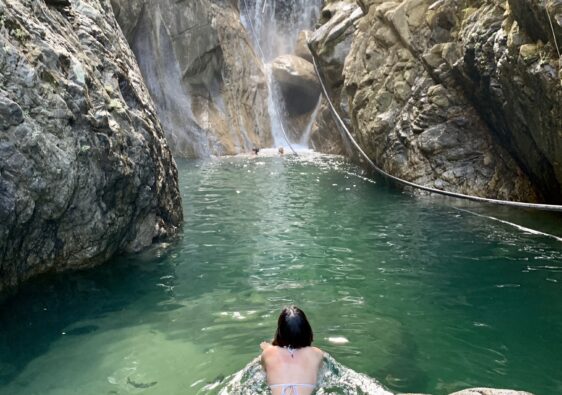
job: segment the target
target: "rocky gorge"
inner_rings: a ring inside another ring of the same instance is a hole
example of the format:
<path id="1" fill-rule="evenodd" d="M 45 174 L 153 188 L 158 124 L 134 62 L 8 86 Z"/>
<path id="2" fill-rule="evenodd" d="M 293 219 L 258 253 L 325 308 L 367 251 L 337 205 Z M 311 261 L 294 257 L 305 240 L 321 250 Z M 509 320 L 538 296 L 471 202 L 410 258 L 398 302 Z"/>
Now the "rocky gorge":
<path id="1" fill-rule="evenodd" d="M 310 1 L 307 14 L 289 38 L 278 34 L 295 22 L 290 19 L 260 48 L 260 32 L 274 30 L 264 18 L 261 25 L 253 19 L 279 7 L 272 15 L 290 15 L 283 2 L 220 0 L 2 0 L 0 3 L 0 296 L 37 274 L 98 266 L 119 254 L 137 253 L 155 242 L 177 235 L 184 219 L 175 158 L 206 158 L 248 152 L 254 147 L 274 147 L 279 123 L 287 129 L 286 139 L 320 152 L 358 157 L 331 113 L 313 63 L 347 127 L 371 159 L 390 174 L 437 189 L 515 201 L 562 203 L 562 94 L 560 44 L 562 42 L 562 3 L 558 0 L 325 0 L 321 7 Z M 258 162 L 254 156 L 217 166 L 228 175 L 209 181 L 218 169 L 210 169 L 195 191 L 183 187 L 195 178 L 182 179 L 183 197 L 200 194 L 192 206 L 205 205 L 198 225 L 203 240 L 187 242 L 162 260 L 171 260 L 129 288 L 119 277 L 117 291 L 91 297 L 91 311 L 63 321 L 55 314 L 46 341 L 37 346 L 43 352 L 63 336 L 93 336 L 122 325 L 121 313 L 137 302 L 137 294 L 154 294 L 129 317 L 149 334 L 138 339 L 126 332 L 124 338 L 143 343 L 164 332 L 182 343 L 194 333 L 204 337 L 206 329 L 218 323 L 223 328 L 257 317 L 256 312 L 209 312 L 211 324 L 185 319 L 187 308 L 198 307 L 191 293 L 195 289 L 214 307 L 221 295 L 210 294 L 208 286 L 222 289 L 226 282 L 219 275 L 246 275 L 247 257 L 255 253 L 250 286 L 245 278 L 237 280 L 243 297 L 236 299 L 226 289 L 225 310 L 240 300 L 263 305 L 267 299 L 248 293 L 249 288 L 283 292 L 273 286 L 255 286 L 270 263 L 287 259 L 297 247 L 304 250 L 299 258 L 311 260 L 291 266 L 287 272 L 316 268 L 308 263 L 317 259 L 319 270 L 325 268 L 338 273 L 353 249 L 369 245 L 361 235 L 342 237 L 342 232 L 361 228 L 358 224 L 368 216 L 361 210 L 359 218 L 341 217 L 349 226 L 334 227 L 334 234 L 323 244 L 315 244 L 320 232 L 331 227 L 341 206 L 348 206 L 348 194 L 359 182 L 343 188 L 337 184 L 348 179 L 332 175 L 337 182 L 324 183 L 326 172 L 305 183 L 329 188 L 323 200 L 308 192 L 287 207 L 278 205 L 290 181 L 315 171 L 281 174 L 279 169 L 255 178 L 263 183 L 247 186 L 269 159 L 284 170 L 294 165 L 293 158 L 268 158 Z M 394 233 L 405 240 L 390 241 L 380 251 L 397 245 L 405 250 L 388 253 L 408 260 L 401 271 L 408 272 L 424 251 L 409 256 L 403 252 L 418 242 L 442 241 L 426 235 L 428 229 L 440 228 L 445 212 L 409 233 L 392 226 L 382 233 L 379 223 L 367 223 L 361 233 L 375 235 L 376 242 Z M 104 385 L 115 385 L 119 371 L 123 387 L 136 390 L 157 385 L 157 381 L 130 379 L 128 369 L 97 373 Z M 49 289 L 36 294 L 31 283 L 27 305 L 38 323 L 28 339 L 43 331 L 43 299 L 49 299 Z M 0 354 L 15 354 L 28 345 L 17 342 L 19 325 L 32 323 L 21 313 L 8 336 L 0 338 Z M 346 203 L 326 211 L 326 223 L 306 232 L 312 219 L 294 211 L 301 204 L 309 211 L 344 198 Z M 229 200 L 250 190 L 254 192 L 275 178 L 263 195 L 259 206 L 270 206 L 270 213 Z M 340 298 L 355 305 L 364 305 L 361 285 L 372 278 L 363 275 L 349 276 L 349 290 Z M 0 380 L 15 376 L 38 356 L 34 352 L 18 361 L 0 364 Z M 281 254 L 279 246 L 264 247 L 263 228 L 270 226 L 282 232 L 283 247 L 291 254 Z M 229 236 L 217 234 L 225 228 L 216 218 L 225 219 L 233 210 L 247 215 L 232 222 L 243 225 Z M 529 394 L 483 387 L 457 392 L 458 395 Z M 498 259 L 530 259 L 498 242 Z M 358 258 L 349 271 L 357 271 L 359 261 L 371 275 L 371 250 Z M 372 208 L 384 200 L 373 201 L 370 185 L 356 195 L 370 198 L 364 208 Z M 229 252 L 242 261 L 236 273 L 227 273 Z M 98 316 L 115 312 L 115 325 L 104 328 Z M 321 250 L 311 255 L 308 245 L 285 239 L 291 233 Z M 62 295 L 90 295 L 80 279 L 73 286 L 77 291 Z M 439 277 L 415 294 L 425 294 L 444 281 Z M 147 310 L 155 308 L 153 327 L 144 324 Z M 472 319 L 474 328 L 490 328 L 470 317 L 457 320 L 463 325 Z M 211 257 L 197 256 L 202 246 L 219 254 Z M 229 246 L 251 240 L 251 251 Z M 496 293 L 500 288 L 519 289 L 519 284 L 489 286 Z M 245 172 L 238 183 L 232 173 L 238 165 Z M 121 274 L 131 267 L 143 271 L 142 262 L 123 266 Z M 341 291 L 340 277 L 324 274 Z M 536 245 L 544 262 L 548 243 Z M 210 366 L 210 346 L 199 357 Z M 300 293 L 299 277 L 286 288 Z M 167 358 L 177 355 L 178 343 L 169 348 Z M 226 202 L 232 205 L 221 211 L 207 212 Z M 109 294 L 128 301 L 104 302 Z M 113 356 L 116 367 L 130 356 Z M 389 196 L 388 208 L 404 196 Z M 283 50 L 264 46 L 278 40 Z M 187 355 L 203 343 L 197 338 Z M 559 281 L 550 272 L 549 287 Z M 426 265 L 441 256 L 427 255 Z M 221 239 L 215 244 L 207 243 L 213 235 Z M 335 291 L 320 292 L 311 301 Z M 428 297 L 431 307 L 443 306 Z M 463 257 L 471 263 L 482 256 Z M 219 271 L 216 278 L 202 270 Z M 411 325 L 398 325 L 406 334 Z M 188 384 L 202 385 L 200 377 Z M 400 276 L 387 283 L 400 284 Z"/>
<path id="2" fill-rule="evenodd" d="M 384 1 L 324 1 L 315 29 L 294 33 L 285 53 L 269 60 L 259 56 L 253 24 L 241 10 L 248 2 L 199 0 L 188 7 L 182 2 L 46 0 L 37 3 L 13 0 L 1 3 L 1 145 L 2 287 L 41 272 L 101 263 L 118 251 L 138 251 L 154 239 L 174 233 L 182 219 L 173 154 L 182 157 L 234 154 L 274 145 L 272 95 L 277 88 L 282 99 L 281 110 L 290 140 L 308 143 L 317 151 L 355 156 L 324 99 L 318 99 L 321 90 L 312 65 L 312 53 L 338 111 L 368 156 L 387 172 L 413 182 L 449 191 L 510 200 L 558 203 L 561 198 L 562 116 L 562 86 L 560 77 L 561 7 L 557 2 L 540 3 L 530 0 L 447 2 L 422 0 Z"/>

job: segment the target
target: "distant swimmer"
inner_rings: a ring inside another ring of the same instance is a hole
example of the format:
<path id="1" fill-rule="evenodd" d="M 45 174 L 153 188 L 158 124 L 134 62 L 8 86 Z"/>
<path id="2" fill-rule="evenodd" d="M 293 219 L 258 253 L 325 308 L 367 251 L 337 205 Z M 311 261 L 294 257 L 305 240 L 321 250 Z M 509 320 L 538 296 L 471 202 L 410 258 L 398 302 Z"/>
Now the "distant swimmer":
<path id="1" fill-rule="evenodd" d="M 279 147 L 278 152 L 280 156 L 283 156 L 284 154 L 284 147 L 280 146 L 282 147 Z"/>
<path id="2" fill-rule="evenodd" d="M 255 155 L 259 155 L 258 154 L 260 150 L 258 147 L 254 147 L 253 146 L 252 151 Z"/>
<path id="3" fill-rule="evenodd" d="M 278 319 L 278 325 L 272 343 L 262 342 L 260 346 L 262 350 L 261 361 L 266 373 L 267 381 L 273 395 L 310 395 L 315 390 L 319 372 L 323 358 L 323 352 L 318 348 L 311 346 L 313 339 L 312 329 L 304 312 L 296 306 L 291 306 L 283 309 Z"/>

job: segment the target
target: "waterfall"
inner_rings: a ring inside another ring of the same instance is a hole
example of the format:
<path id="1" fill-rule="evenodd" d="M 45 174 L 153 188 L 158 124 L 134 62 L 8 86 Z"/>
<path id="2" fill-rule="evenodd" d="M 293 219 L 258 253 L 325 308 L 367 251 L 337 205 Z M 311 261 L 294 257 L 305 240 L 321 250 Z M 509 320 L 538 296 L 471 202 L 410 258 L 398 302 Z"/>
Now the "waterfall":
<path id="1" fill-rule="evenodd" d="M 319 16 L 322 0 L 240 0 L 242 23 L 252 35 L 255 45 L 262 48 L 264 62 L 269 62 L 279 55 L 293 53 L 298 34 L 302 30 L 311 29 Z"/>
<path id="2" fill-rule="evenodd" d="M 285 54 L 292 54 L 295 48 L 299 32 L 303 30 L 310 30 L 319 16 L 322 0 L 240 0 L 240 13 L 242 23 L 252 38 L 256 52 L 266 66 L 269 89 L 268 102 L 272 133 L 275 146 L 287 146 L 285 126 L 283 99 L 272 77 L 270 64 L 277 56 Z M 314 111 L 303 135 L 298 141 L 289 142 L 307 146 L 308 140 L 304 141 L 304 134 L 310 131 L 317 111 Z"/>
<path id="3" fill-rule="evenodd" d="M 271 131 L 275 148 L 276 147 L 287 145 L 285 134 L 283 127 L 282 110 L 282 98 L 280 97 L 280 93 L 275 84 L 272 74 L 271 65 L 266 63 L 266 75 L 268 83 L 268 111 L 271 122 Z"/>

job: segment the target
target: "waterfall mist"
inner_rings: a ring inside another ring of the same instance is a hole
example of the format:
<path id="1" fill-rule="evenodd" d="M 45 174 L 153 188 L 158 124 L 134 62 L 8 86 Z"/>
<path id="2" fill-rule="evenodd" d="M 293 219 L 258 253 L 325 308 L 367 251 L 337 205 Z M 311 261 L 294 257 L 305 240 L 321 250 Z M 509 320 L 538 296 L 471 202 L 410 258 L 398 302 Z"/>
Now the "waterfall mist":
<path id="1" fill-rule="evenodd" d="M 156 105 L 157 111 L 163 127 L 166 132 L 169 143 L 175 153 L 181 156 L 192 157 L 208 156 L 210 152 L 209 142 L 205 132 L 194 120 L 192 109 L 192 102 L 190 94 L 180 82 L 182 78 L 169 35 L 159 17 L 154 19 L 154 23 L 145 13 L 140 20 L 132 42 L 132 47 L 146 84 Z M 156 30 L 158 34 L 150 34 L 152 29 Z M 158 59 L 167 59 L 164 63 Z"/>

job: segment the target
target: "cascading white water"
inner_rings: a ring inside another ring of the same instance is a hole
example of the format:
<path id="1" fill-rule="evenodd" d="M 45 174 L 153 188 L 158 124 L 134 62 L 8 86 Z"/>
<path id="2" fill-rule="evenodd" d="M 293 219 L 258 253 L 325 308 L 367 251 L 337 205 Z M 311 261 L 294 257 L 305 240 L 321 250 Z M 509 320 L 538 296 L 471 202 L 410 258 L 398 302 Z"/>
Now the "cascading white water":
<path id="1" fill-rule="evenodd" d="M 283 128 L 283 124 L 281 104 L 281 99 L 279 91 L 275 85 L 272 74 L 271 65 L 266 63 L 266 75 L 268 83 L 268 111 L 271 122 L 271 131 L 275 148 L 276 147 L 287 145 L 286 139 L 288 138 Z"/>
<path id="2" fill-rule="evenodd" d="M 319 15 L 322 0 L 240 0 L 240 10 L 242 22 L 252 38 L 257 53 L 262 59 L 266 67 L 269 90 L 268 102 L 272 133 L 275 147 L 294 143 L 307 146 L 308 141 L 303 138 L 296 142 L 287 142 L 288 137 L 284 131 L 283 106 L 283 99 L 272 78 L 270 62 L 280 55 L 293 53 L 297 42 L 297 38 L 300 31 L 312 28 Z M 316 117 L 317 111 L 313 111 L 312 117 Z M 308 125 L 312 126 L 313 118 Z"/>
<path id="3" fill-rule="evenodd" d="M 240 0 L 240 6 L 242 21 L 245 27 L 252 33 L 253 39 L 258 41 L 255 44 L 260 46 L 263 52 L 264 62 L 269 62 L 279 55 L 293 53 L 299 31 L 312 28 L 314 23 L 318 18 L 321 6 L 323 0 Z M 254 27 L 251 30 L 250 24 Z"/>

